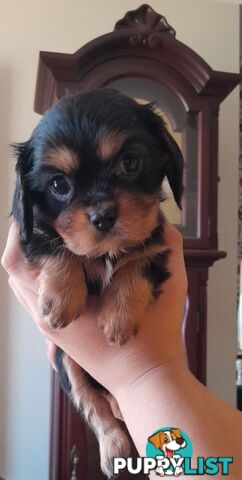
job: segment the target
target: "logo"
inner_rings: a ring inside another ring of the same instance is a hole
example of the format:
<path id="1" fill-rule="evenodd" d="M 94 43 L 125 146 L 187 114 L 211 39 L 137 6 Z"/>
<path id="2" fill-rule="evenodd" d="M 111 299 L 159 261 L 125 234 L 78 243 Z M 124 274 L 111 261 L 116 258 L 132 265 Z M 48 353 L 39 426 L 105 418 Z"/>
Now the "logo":
<path id="1" fill-rule="evenodd" d="M 168 476 L 192 475 L 197 476 L 221 474 L 225 476 L 229 474 L 229 465 L 234 462 L 232 457 L 199 457 L 193 461 L 193 468 L 191 460 L 193 453 L 192 442 L 186 433 L 177 427 L 165 427 L 154 432 L 148 439 L 146 447 L 146 452 L 147 458 L 153 458 L 157 461 L 155 470 L 156 474 L 161 477 Z"/>
<path id="2" fill-rule="evenodd" d="M 178 428 L 172 427 L 161 429 L 153 433 L 148 439 L 146 447 L 146 453 L 147 457 L 155 458 L 159 461 L 159 465 L 156 470 L 158 476 L 172 475 L 177 477 L 182 474 L 185 473 L 183 468 L 184 458 L 192 458 L 192 443 L 186 434 Z"/>
<path id="3" fill-rule="evenodd" d="M 154 432 L 148 439 L 146 446 L 146 457 L 139 457 L 135 459 L 119 457 L 114 458 L 113 469 L 114 475 L 118 475 L 126 468 L 131 474 L 136 475 L 140 473 L 147 475 L 154 471 L 158 477 L 164 477 L 169 476 L 178 477 L 181 475 L 200 477 L 198 480 L 204 475 L 216 476 L 217 475 L 228 476 L 230 466 L 233 462 L 233 457 L 210 457 L 206 458 L 202 457 L 193 458 L 193 449 L 191 440 L 186 433 L 177 427 L 164 427 Z"/>

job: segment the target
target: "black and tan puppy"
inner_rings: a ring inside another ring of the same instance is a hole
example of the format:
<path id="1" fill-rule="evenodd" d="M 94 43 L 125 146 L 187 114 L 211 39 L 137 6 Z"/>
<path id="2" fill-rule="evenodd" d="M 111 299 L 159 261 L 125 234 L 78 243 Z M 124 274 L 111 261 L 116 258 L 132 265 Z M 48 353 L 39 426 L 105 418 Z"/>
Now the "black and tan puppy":
<path id="1" fill-rule="evenodd" d="M 137 333 L 144 311 L 148 304 L 159 295 L 160 284 L 168 278 L 169 274 L 166 269 L 167 250 L 163 240 L 164 220 L 160 211 L 160 195 L 163 178 L 167 177 L 178 206 L 181 202 L 183 162 L 180 150 L 166 129 L 163 121 L 153 110 L 151 105 L 142 105 L 114 90 L 104 89 L 63 98 L 44 115 L 27 142 L 16 146 L 17 162 L 16 166 L 17 180 L 13 204 L 13 214 L 18 225 L 23 249 L 29 261 L 40 266 L 39 310 L 51 328 L 65 327 L 84 310 L 88 293 L 100 295 L 101 305 L 99 323 L 110 343 L 124 344 L 132 334 Z M 102 470 L 108 477 L 112 476 L 112 460 L 114 456 L 126 456 L 129 451 L 129 443 L 117 420 L 113 416 L 104 393 L 76 363 L 58 349 L 57 361 L 63 381 L 75 404 L 83 413 L 99 439 Z"/>

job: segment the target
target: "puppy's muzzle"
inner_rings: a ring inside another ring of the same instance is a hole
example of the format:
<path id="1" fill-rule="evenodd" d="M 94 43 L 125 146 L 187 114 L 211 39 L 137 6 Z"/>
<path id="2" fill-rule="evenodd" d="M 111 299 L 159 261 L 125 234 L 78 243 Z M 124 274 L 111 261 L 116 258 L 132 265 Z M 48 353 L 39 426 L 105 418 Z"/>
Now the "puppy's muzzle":
<path id="1" fill-rule="evenodd" d="M 115 206 L 110 206 L 108 207 L 103 209 L 97 208 L 99 207 L 94 207 L 89 211 L 88 216 L 90 222 L 96 229 L 100 231 L 107 232 L 113 227 L 116 221 L 117 217 L 117 207 Z"/>

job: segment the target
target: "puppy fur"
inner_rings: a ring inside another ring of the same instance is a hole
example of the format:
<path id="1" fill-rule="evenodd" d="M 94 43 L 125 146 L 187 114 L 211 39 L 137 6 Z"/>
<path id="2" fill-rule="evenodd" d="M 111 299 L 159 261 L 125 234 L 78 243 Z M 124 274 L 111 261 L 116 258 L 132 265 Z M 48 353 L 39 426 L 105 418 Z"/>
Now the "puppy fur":
<path id="1" fill-rule="evenodd" d="M 160 286 L 169 276 L 166 266 L 168 252 L 163 237 L 165 221 L 160 209 L 161 184 L 166 175 L 172 189 L 176 202 L 180 206 L 182 191 L 183 159 L 179 148 L 168 132 L 162 119 L 155 113 L 153 105 L 141 105 L 117 91 L 108 88 L 66 97 L 51 108 L 43 117 L 27 142 L 15 145 L 17 177 L 12 212 L 19 228 L 21 242 L 26 258 L 40 268 L 39 285 L 39 304 L 41 314 L 51 328 L 65 327 L 84 310 L 88 293 L 99 295 L 101 308 L 98 321 L 106 336 L 109 343 L 124 344 L 132 334 L 137 334 L 146 306 L 160 295 Z M 108 477 L 112 476 L 112 456 L 126 456 L 129 451 L 128 441 L 117 420 L 113 418 L 104 390 L 65 354 L 57 349 L 57 363 L 63 387 L 71 397 L 75 405 L 84 415 L 99 440 L 102 470 Z"/>

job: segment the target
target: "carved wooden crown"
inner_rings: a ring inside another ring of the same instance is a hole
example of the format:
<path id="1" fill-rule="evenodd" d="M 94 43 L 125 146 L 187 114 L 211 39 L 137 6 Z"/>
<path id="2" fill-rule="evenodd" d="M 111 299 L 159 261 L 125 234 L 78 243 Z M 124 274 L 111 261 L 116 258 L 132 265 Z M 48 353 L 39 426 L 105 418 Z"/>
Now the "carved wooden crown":
<path id="1" fill-rule="evenodd" d="M 150 32 L 157 32 L 166 33 L 171 35 L 175 37 L 176 33 L 174 29 L 169 25 L 165 17 L 155 12 L 148 4 L 144 4 L 135 10 L 128 11 L 123 18 L 116 23 L 114 29 L 115 31 L 128 28 L 135 30 Z"/>

